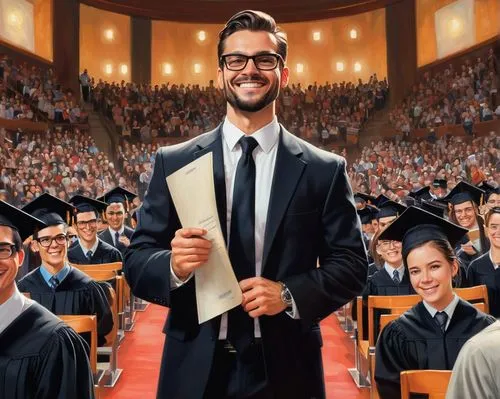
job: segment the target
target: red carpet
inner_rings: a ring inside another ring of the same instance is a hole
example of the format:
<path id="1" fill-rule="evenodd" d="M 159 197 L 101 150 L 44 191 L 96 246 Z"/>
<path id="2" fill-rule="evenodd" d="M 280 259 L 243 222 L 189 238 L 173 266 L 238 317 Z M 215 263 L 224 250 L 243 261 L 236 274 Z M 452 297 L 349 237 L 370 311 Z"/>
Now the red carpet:
<path id="1" fill-rule="evenodd" d="M 145 312 L 137 314 L 135 328 L 133 332 L 126 333 L 126 337 L 119 350 L 118 359 L 119 367 L 124 369 L 122 376 L 114 388 L 107 390 L 101 399 L 155 399 L 161 357 L 164 340 L 164 336 L 161 332 L 166 314 L 166 309 L 155 305 L 150 305 Z M 359 391 L 346 369 L 353 366 L 353 343 L 342 330 L 335 316 L 331 316 L 322 323 L 323 342 L 323 356 L 327 395 L 328 399 L 369 399 L 368 391 Z"/>

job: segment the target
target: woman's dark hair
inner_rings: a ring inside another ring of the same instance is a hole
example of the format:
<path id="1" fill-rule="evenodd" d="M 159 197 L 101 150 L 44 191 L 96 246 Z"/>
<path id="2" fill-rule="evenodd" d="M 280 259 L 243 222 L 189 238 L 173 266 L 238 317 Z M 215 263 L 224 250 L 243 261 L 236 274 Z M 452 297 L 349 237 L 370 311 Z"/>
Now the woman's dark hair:
<path id="1" fill-rule="evenodd" d="M 369 251 L 373 259 L 376 266 L 381 267 L 384 263 L 384 261 L 382 257 L 377 253 L 376 248 L 378 244 L 379 238 L 382 231 L 380 229 L 373 237 L 370 242 L 369 249 Z"/>
<path id="2" fill-rule="evenodd" d="M 232 34 L 239 31 L 247 30 L 255 32 L 260 31 L 264 31 L 270 33 L 276 38 L 277 44 L 277 53 L 286 61 L 288 48 L 287 43 L 287 34 L 277 26 L 275 20 L 269 15 L 260 11 L 248 10 L 244 10 L 232 16 L 219 34 L 219 39 L 217 51 L 218 55 L 219 65 L 221 65 L 221 57 L 224 51 L 225 41 Z"/>

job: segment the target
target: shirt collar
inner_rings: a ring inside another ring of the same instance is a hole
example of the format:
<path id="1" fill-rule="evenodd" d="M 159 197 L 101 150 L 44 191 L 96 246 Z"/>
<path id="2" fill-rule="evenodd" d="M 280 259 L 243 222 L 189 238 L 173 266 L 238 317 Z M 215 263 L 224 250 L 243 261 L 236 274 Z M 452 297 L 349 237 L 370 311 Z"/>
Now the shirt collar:
<path id="1" fill-rule="evenodd" d="M 487 252 L 489 253 L 489 257 L 494 269 L 496 270 L 499 266 L 498 264 L 494 262 L 491 249 Z"/>
<path id="2" fill-rule="evenodd" d="M 85 255 L 86 254 L 87 254 L 90 250 L 93 255 L 96 251 L 99 243 L 99 239 L 100 238 L 96 237 L 96 240 L 92 248 L 87 248 L 79 238 L 78 241 Z"/>
<path id="3" fill-rule="evenodd" d="M 384 263 L 384 267 L 387 272 L 391 277 L 392 279 L 394 271 L 395 270 L 397 270 L 400 278 L 401 280 L 403 276 L 405 269 L 404 265 L 401 265 L 398 269 L 394 268 L 391 266 L 386 262 Z"/>
<path id="4" fill-rule="evenodd" d="M 21 314 L 24 308 L 26 298 L 21 294 L 16 286 L 13 294 L 7 301 L 0 305 L 0 334 Z"/>
<path id="5" fill-rule="evenodd" d="M 278 141 L 280 130 L 280 126 L 277 121 L 276 115 L 271 122 L 257 131 L 253 132 L 251 136 L 257 141 L 260 147 L 265 153 L 269 153 L 274 146 Z M 222 128 L 223 137 L 231 152 L 232 151 L 240 139 L 245 133 L 229 121 L 226 116 Z"/>
<path id="6" fill-rule="evenodd" d="M 63 267 L 59 272 L 54 275 L 51 274 L 42 263 L 41 267 L 40 265 L 40 271 L 42 275 L 42 276 L 48 285 L 51 286 L 49 282 L 52 277 L 56 277 L 59 281 L 59 284 L 66 278 L 69 273 L 71 269 L 68 263 L 65 263 Z"/>
<path id="7" fill-rule="evenodd" d="M 453 299 L 449 304 L 443 311 L 447 314 L 448 318 L 448 322 L 452 317 L 456 307 L 459 301 L 459 298 L 455 293 Z M 425 301 L 423 301 L 423 303 L 425 307 L 430 314 L 433 319 L 438 310 L 433 307 Z"/>
<path id="8" fill-rule="evenodd" d="M 120 234 L 118 235 L 122 235 L 124 231 L 125 227 L 124 223 L 121 228 L 117 231 L 115 231 L 115 230 L 110 227 L 108 227 L 109 230 L 112 236 L 114 237 L 116 233 L 117 232 Z"/>

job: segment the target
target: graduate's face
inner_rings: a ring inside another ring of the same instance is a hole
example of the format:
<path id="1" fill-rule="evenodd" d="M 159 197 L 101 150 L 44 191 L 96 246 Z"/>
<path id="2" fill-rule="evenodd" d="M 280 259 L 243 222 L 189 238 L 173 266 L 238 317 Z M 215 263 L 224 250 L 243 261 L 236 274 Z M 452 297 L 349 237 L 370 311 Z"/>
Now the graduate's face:
<path id="1" fill-rule="evenodd" d="M 381 230 L 383 229 L 396 219 L 396 216 L 388 216 L 386 217 L 385 217 L 378 219 L 378 226 L 379 230 Z"/>
<path id="2" fill-rule="evenodd" d="M 22 263 L 24 258 L 24 250 L 14 251 L 11 256 L 6 259 L 0 259 L 0 304 L 4 303 L 14 292 L 15 282 L 15 278 Z M 0 226 L 0 250 L 10 251 L 11 245 L 14 245 L 13 231 L 10 227 L 4 226 Z"/>
<path id="3" fill-rule="evenodd" d="M 474 207 L 472 201 L 468 201 L 454 206 L 453 211 L 456 217 L 459 224 L 463 227 L 469 229 L 473 228 L 476 224 L 476 216 Z"/>
<path id="4" fill-rule="evenodd" d="M 121 229 L 124 222 L 125 210 L 123 204 L 119 203 L 112 203 L 107 207 L 106 212 L 106 219 L 110 227 L 115 231 Z"/>
<path id="5" fill-rule="evenodd" d="M 46 265 L 55 268 L 55 269 L 62 268 L 66 259 L 68 244 L 67 240 L 65 226 L 61 224 L 62 225 L 51 226 L 39 231 L 37 235 L 37 240 L 33 242 L 33 249 L 39 252 L 42 262 Z M 39 241 L 44 238 L 50 238 L 51 240 L 50 246 L 46 247 L 42 246 Z M 58 243 L 58 239 L 61 242 L 63 235 L 66 239 L 63 243 Z"/>
<path id="6" fill-rule="evenodd" d="M 94 211 L 88 212 L 82 212 L 76 215 L 77 223 L 76 221 L 77 231 L 80 238 L 87 242 L 94 242 L 97 234 L 97 217 Z"/>
<path id="7" fill-rule="evenodd" d="M 491 209 L 494 207 L 500 207 L 500 194 L 490 194 L 490 195 L 486 204 L 489 209 Z"/>
<path id="8" fill-rule="evenodd" d="M 386 240 L 378 240 L 377 244 L 376 249 L 377 254 L 382 257 L 382 259 L 390 265 L 397 268 L 401 266 L 403 262 L 402 255 L 402 243 L 398 241 Z"/>
<path id="9" fill-rule="evenodd" d="M 486 230 L 488 238 L 489 239 L 491 244 L 495 249 L 500 250 L 500 213 L 495 213 L 490 216 Z"/>
<path id="10" fill-rule="evenodd" d="M 452 278 L 458 273 L 458 265 L 456 261 L 450 263 L 439 249 L 432 243 L 427 243 L 410 251 L 407 257 L 407 265 L 409 272 L 411 284 L 418 295 L 429 304 L 440 311 L 444 309 L 453 299 Z"/>

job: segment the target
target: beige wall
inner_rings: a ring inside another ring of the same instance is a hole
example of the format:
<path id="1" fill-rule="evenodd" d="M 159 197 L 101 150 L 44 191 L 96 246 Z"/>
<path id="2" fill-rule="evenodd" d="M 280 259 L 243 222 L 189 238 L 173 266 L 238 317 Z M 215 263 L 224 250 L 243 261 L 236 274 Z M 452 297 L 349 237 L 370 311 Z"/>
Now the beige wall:
<path id="1" fill-rule="evenodd" d="M 97 79 L 101 79 L 109 81 L 130 81 L 131 72 L 130 37 L 131 39 L 130 17 L 98 9 L 81 4 L 80 7 L 80 71 L 86 68 L 91 76 Z M 113 40 L 109 40 L 105 38 L 105 31 L 111 29 L 114 34 Z M 120 68 L 121 63 L 127 65 L 128 70 L 126 74 L 121 73 Z M 112 67 L 112 73 L 107 74 L 104 67 L 109 63 Z"/>
<path id="2" fill-rule="evenodd" d="M 35 53 L 39 56 L 52 61 L 53 57 L 53 0 L 35 0 L 34 2 L 35 48 Z"/>
<path id="3" fill-rule="evenodd" d="M 416 0 L 417 36 L 417 49 L 418 67 L 423 66 L 437 60 L 437 53 L 434 15 L 437 10 L 454 2 L 454 0 Z M 475 12 L 475 20 L 476 44 L 492 38 L 500 34 L 500 0 L 475 0 L 474 4 Z"/>
<path id="4" fill-rule="evenodd" d="M 320 21 L 284 24 L 282 26 L 289 36 L 289 55 L 288 64 L 291 69 L 291 83 L 298 82 L 308 84 L 315 81 L 319 83 L 357 80 L 359 78 L 366 80 L 375 72 L 380 79 L 387 75 L 387 55 L 385 31 L 385 9 L 374 11 L 353 16 Z M 204 85 L 211 79 L 216 79 L 217 63 L 216 54 L 217 36 L 223 25 L 178 23 L 163 21 L 153 21 L 152 30 L 152 83 L 159 84 L 169 81 L 173 83 L 189 82 Z M 164 75 L 161 70 L 164 63 L 172 64 L 172 75 Z M 197 39 L 197 32 L 204 29 L 207 37 L 203 43 Z M 358 37 L 355 41 L 349 38 L 349 31 L 354 28 L 358 31 Z M 344 62 L 344 72 L 336 72 L 336 64 L 339 60 Z M 313 41 L 312 36 L 314 31 L 321 32 L 321 41 Z M 359 62 L 363 68 L 360 72 L 353 72 L 354 62 Z M 296 63 L 302 63 L 305 71 L 300 74 L 296 71 Z M 194 63 L 202 64 L 200 74 L 194 73 Z"/>

